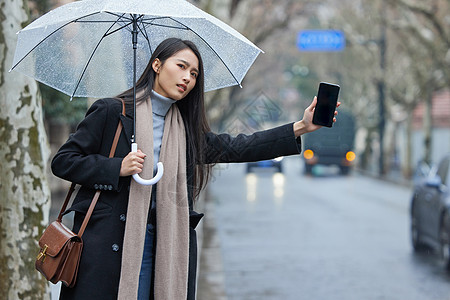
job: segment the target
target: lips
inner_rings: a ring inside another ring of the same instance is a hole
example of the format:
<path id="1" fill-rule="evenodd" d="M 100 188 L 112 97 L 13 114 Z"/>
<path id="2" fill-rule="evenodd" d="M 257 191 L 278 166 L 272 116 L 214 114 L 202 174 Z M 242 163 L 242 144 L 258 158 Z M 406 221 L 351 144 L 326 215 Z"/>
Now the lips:
<path id="1" fill-rule="evenodd" d="M 177 84 L 177 88 L 178 87 L 184 91 L 186 91 L 187 87 L 187 85 L 183 84 Z"/>

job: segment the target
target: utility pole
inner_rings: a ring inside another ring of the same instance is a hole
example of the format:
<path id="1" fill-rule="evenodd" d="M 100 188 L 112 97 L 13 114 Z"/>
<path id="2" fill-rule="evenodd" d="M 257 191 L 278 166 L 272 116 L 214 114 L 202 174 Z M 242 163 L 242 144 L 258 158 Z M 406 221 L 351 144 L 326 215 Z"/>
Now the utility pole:
<path id="1" fill-rule="evenodd" d="M 386 40 L 386 11 L 385 0 L 381 0 L 380 14 L 381 18 L 380 27 L 379 53 L 380 55 L 380 77 L 377 85 L 378 89 L 379 101 L 379 144 L 380 150 L 379 163 L 379 175 L 380 177 L 384 176 L 386 172 L 384 160 L 384 142 L 385 120 L 385 79 L 386 57 L 386 47 L 387 49 Z"/>

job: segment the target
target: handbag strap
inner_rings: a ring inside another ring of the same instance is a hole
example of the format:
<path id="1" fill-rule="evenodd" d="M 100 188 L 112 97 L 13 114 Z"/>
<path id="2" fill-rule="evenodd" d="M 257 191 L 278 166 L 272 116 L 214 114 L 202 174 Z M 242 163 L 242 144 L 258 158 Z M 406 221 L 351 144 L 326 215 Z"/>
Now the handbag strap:
<path id="1" fill-rule="evenodd" d="M 82 236 L 89 220 L 92 214 L 101 192 L 100 190 L 97 190 L 93 198 L 85 217 L 79 231 L 77 235 L 80 237 Z M 109 158 L 113 157 L 115 153 L 120 135 L 123 127 L 122 123 L 119 119 L 119 121 L 113 141 L 113 143 L 109 154 Z M 64 203 L 58 216 L 57 221 L 61 222 L 63 213 L 66 209 L 72 194 L 75 189 L 76 183 L 72 183 L 66 196 Z M 122 115 L 125 116 L 125 102 L 121 98 L 122 104 Z"/>

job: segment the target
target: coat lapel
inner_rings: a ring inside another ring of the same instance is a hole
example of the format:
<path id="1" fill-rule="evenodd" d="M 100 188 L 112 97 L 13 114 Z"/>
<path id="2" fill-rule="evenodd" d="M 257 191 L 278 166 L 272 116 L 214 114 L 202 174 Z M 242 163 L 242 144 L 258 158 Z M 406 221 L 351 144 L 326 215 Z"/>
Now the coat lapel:
<path id="1" fill-rule="evenodd" d="M 131 140 L 133 128 L 133 120 L 130 118 L 121 114 L 120 117 L 127 140 L 128 145 L 131 146 Z"/>

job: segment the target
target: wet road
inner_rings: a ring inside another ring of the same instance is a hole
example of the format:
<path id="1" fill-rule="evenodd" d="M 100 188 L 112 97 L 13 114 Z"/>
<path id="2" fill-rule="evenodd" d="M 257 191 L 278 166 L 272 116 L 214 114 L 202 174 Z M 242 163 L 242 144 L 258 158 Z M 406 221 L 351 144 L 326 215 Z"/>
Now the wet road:
<path id="1" fill-rule="evenodd" d="M 214 259 L 209 259 L 209 274 L 223 284 L 224 295 L 220 299 L 236 300 L 271 299 L 277 300 L 320 299 L 435 299 L 439 300 L 450 299 L 450 276 L 445 272 L 436 255 L 417 255 L 412 252 L 409 239 L 409 224 L 408 209 L 412 189 L 355 174 L 348 177 L 333 175 L 332 170 L 319 170 L 319 177 L 306 177 L 301 174 L 301 164 L 298 157 L 285 159 L 284 163 L 285 171 L 283 175 L 265 171 L 245 175 L 245 165 L 236 164 L 219 166 L 215 171 L 210 187 L 210 196 L 213 212 L 206 222 L 213 223 L 216 234 L 213 238 L 221 254 Z M 198 300 L 213 300 L 204 297 Z M 205 278 L 201 272 L 200 280 Z"/>

